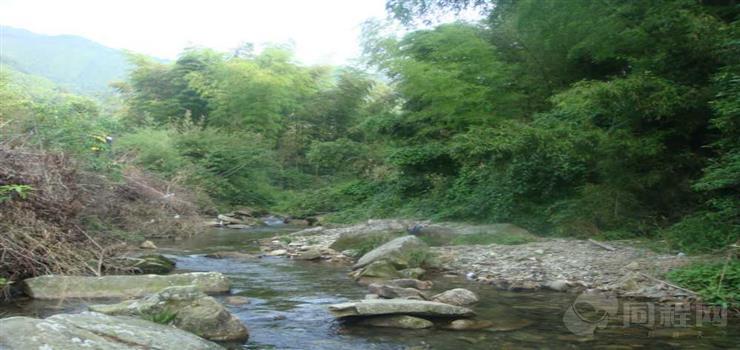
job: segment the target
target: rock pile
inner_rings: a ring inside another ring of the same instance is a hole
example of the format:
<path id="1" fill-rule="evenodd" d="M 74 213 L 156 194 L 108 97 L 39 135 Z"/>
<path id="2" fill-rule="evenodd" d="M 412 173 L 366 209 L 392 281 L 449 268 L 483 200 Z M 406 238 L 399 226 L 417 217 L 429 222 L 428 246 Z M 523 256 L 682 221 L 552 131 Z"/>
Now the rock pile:
<path id="1" fill-rule="evenodd" d="M 476 294 L 466 289 L 457 288 L 432 296 L 421 290 L 411 287 L 416 286 L 429 289 L 430 282 L 406 279 L 400 280 L 391 280 L 386 284 L 373 283 L 368 286 L 370 293 L 364 300 L 331 305 L 328 309 L 338 318 L 361 326 L 386 327 L 409 329 L 418 329 L 434 327 L 436 322 L 437 327 L 452 330 L 468 330 L 488 328 L 493 326 L 493 322 L 470 319 L 476 313 L 468 307 L 478 301 Z"/>
<path id="2" fill-rule="evenodd" d="M 357 281 L 362 284 L 368 284 L 380 281 L 403 278 L 421 278 L 425 272 L 420 266 L 427 264 L 430 257 L 428 246 L 418 238 L 414 236 L 402 236 L 379 246 L 363 255 L 353 266 L 353 271 L 350 275 Z"/>
<path id="3" fill-rule="evenodd" d="M 659 254 L 646 249 L 633 246 L 628 242 L 610 242 L 608 248 L 587 240 L 565 239 L 541 239 L 523 229 L 510 224 L 472 225 L 457 223 L 435 223 L 407 220 L 369 220 L 365 223 L 341 227 L 313 227 L 285 236 L 290 243 L 275 238 L 262 243 L 266 252 L 283 249 L 286 256 L 297 256 L 310 247 L 320 250 L 323 260 L 345 262 L 351 262 L 353 258 L 360 258 L 352 275 L 360 283 L 367 284 L 396 278 L 422 278 L 424 270 L 416 268 L 404 268 L 389 261 L 376 262 L 372 256 L 358 257 L 358 247 L 367 246 L 378 241 L 390 241 L 410 234 L 415 237 L 421 237 L 435 245 L 428 250 L 436 262 L 435 267 L 451 275 L 461 276 L 502 289 L 514 291 L 530 291 L 544 289 L 562 292 L 577 292 L 587 289 L 593 289 L 614 291 L 623 296 L 661 300 L 683 300 L 695 297 L 691 292 L 673 287 L 659 279 L 670 269 L 690 263 L 691 259 L 681 254 L 675 255 Z M 480 245 L 447 245 L 457 237 L 478 233 L 510 235 L 532 238 L 533 242 L 515 245 L 494 244 Z"/>

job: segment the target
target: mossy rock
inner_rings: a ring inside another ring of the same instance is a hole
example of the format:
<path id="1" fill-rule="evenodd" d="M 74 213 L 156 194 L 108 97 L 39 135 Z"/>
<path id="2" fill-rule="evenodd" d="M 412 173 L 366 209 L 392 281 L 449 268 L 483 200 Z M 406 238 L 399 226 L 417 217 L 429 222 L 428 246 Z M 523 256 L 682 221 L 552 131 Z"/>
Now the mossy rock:
<path id="1" fill-rule="evenodd" d="M 158 323 L 171 324 L 183 330 L 190 332 L 206 339 L 218 341 L 245 341 L 248 337 L 248 329 L 217 300 L 205 294 L 194 286 L 174 286 L 162 290 L 143 299 L 127 300 L 117 304 L 106 304 L 88 306 L 90 310 L 111 315 L 135 316 Z"/>
<path id="2" fill-rule="evenodd" d="M 376 261 L 386 260 L 398 269 L 402 269 L 412 267 L 421 267 L 430 257 L 430 252 L 427 245 L 417 237 L 413 236 L 404 236 L 392 240 L 376 248 L 362 256 L 353 267 L 356 269 L 366 266 Z"/>
<path id="3" fill-rule="evenodd" d="M 376 261 L 364 267 L 360 271 L 357 275 L 357 279 L 362 278 L 389 279 L 394 279 L 402 277 L 395 268 L 393 264 L 386 260 L 379 260 L 381 261 Z"/>

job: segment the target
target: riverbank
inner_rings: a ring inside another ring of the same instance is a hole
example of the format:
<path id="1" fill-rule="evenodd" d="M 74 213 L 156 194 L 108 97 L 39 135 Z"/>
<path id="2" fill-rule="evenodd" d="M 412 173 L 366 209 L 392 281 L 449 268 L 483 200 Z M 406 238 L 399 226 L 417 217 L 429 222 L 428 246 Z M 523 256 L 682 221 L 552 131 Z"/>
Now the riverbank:
<path id="1" fill-rule="evenodd" d="M 490 321 L 494 326 L 480 330 L 451 331 L 439 327 L 415 330 L 378 327 L 336 320 L 329 310 L 330 305 L 358 301 L 366 298 L 370 288 L 358 284 L 347 276 L 355 259 L 330 260 L 342 252 L 325 247 L 319 259 L 309 261 L 295 258 L 308 247 L 323 245 L 321 238 L 306 234 L 295 227 L 277 226 L 251 230 L 211 229 L 200 235 L 180 240 L 154 241 L 160 249 L 150 252 L 163 254 L 176 262 L 175 273 L 208 272 L 222 273 L 232 283 L 229 293 L 220 293 L 211 295 L 249 328 L 249 341 L 237 348 L 318 349 L 425 349 L 464 349 L 516 348 L 533 349 L 545 347 L 582 349 L 611 348 L 616 345 L 623 349 L 680 346 L 728 347 L 737 342 L 739 331 L 736 321 L 730 320 L 727 327 L 704 326 L 698 329 L 703 337 L 697 338 L 697 329 L 674 328 L 657 331 L 637 325 L 626 329 L 620 314 L 606 329 L 598 329 L 594 336 L 577 336 L 565 327 L 563 316 L 578 295 L 545 290 L 512 292 L 499 290 L 488 285 L 467 280 L 464 274 L 452 275 L 439 270 L 430 272 L 422 278 L 431 282 L 431 288 L 420 291 L 430 296 L 455 288 L 465 288 L 475 293 L 480 301 L 471 307 L 475 311 L 477 320 Z M 119 300 L 93 300 L 69 298 L 62 300 L 17 299 L 11 304 L 0 304 L 0 313 L 3 317 L 16 316 L 46 317 L 62 313 L 74 314 L 89 309 L 92 304 L 115 303 Z M 266 243 L 277 241 L 287 246 L 285 255 L 271 256 L 259 250 L 270 248 Z M 358 233 L 352 225 L 335 229 Z M 382 227 L 374 222 L 365 228 Z M 693 328 L 694 320 L 692 315 L 689 322 Z M 235 297 L 242 301 L 234 304 Z M 397 227 L 394 222 L 387 225 Z"/>
<path id="2" fill-rule="evenodd" d="M 680 254 L 675 255 L 661 254 L 625 241 L 604 243 L 586 240 L 538 238 L 534 241 L 517 244 L 482 244 L 436 245 L 437 242 L 466 241 L 458 237 L 480 236 L 488 232 L 492 235 L 511 237 L 511 232 L 517 232 L 518 237 L 530 237 L 521 229 L 510 225 L 504 227 L 493 225 L 435 224 L 409 220 L 372 220 L 361 224 L 338 227 L 318 227 L 310 228 L 287 235 L 261 240 L 263 252 L 269 255 L 299 258 L 308 251 L 319 252 L 324 261 L 349 264 L 357 258 L 358 249 L 366 251 L 368 245 L 379 245 L 384 239 L 410 233 L 432 244 L 429 249 L 434 258 L 434 264 L 431 268 L 442 275 L 463 276 L 470 280 L 500 289 L 514 291 L 535 291 L 543 289 L 575 293 L 592 289 L 616 293 L 621 297 L 663 301 L 696 300 L 696 294 L 664 280 L 665 274 L 672 269 L 690 264 L 697 259 Z M 343 244 L 351 241 L 356 245 L 349 248 Z"/>

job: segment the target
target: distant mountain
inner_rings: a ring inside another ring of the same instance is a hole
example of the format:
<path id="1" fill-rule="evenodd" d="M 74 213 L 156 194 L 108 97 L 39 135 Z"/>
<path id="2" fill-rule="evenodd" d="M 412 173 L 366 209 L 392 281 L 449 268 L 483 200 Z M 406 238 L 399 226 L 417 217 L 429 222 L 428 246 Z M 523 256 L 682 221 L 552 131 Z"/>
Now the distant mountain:
<path id="1" fill-rule="evenodd" d="M 0 26 L 0 63 L 13 68 L 23 73 L 41 76 L 72 92 L 88 95 L 108 95 L 112 90 L 108 85 L 112 81 L 125 79 L 129 65 L 122 51 L 110 48 L 82 37 L 67 35 L 51 36 L 38 34 L 22 29 L 5 26 Z"/>

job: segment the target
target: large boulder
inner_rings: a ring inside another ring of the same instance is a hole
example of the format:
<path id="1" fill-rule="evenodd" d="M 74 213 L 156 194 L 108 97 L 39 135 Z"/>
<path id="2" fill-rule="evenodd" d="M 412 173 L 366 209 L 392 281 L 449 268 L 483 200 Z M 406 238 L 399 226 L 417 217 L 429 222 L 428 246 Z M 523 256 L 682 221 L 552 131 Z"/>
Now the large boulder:
<path id="1" fill-rule="evenodd" d="M 460 288 L 455 288 L 436 295 L 432 296 L 431 300 L 442 303 L 459 306 L 465 306 L 473 304 L 478 302 L 478 298 L 475 293 L 466 289 Z"/>
<path id="2" fill-rule="evenodd" d="M 329 309 L 335 317 L 340 318 L 354 316 L 370 316 L 400 314 L 419 316 L 442 317 L 464 317 L 473 316 L 474 312 L 468 308 L 435 302 L 406 299 L 369 299 L 360 301 L 343 303 L 330 305 Z"/>
<path id="3" fill-rule="evenodd" d="M 331 246 L 332 249 L 339 251 L 350 249 L 355 249 L 378 242 L 384 242 L 399 236 L 405 235 L 408 229 L 416 223 L 408 220 L 397 220 L 391 219 L 389 220 L 369 220 L 365 223 L 341 228 L 329 229 L 330 233 L 338 234 L 337 238 Z"/>
<path id="4" fill-rule="evenodd" d="M 93 298 L 124 298 L 139 297 L 158 292 L 168 287 L 193 285 L 201 291 L 207 293 L 218 293 L 230 291 L 230 282 L 223 274 L 216 272 L 193 272 L 189 273 L 166 275 L 114 275 L 97 277 L 89 276 L 73 276 L 47 275 L 27 279 L 22 282 L 23 289 L 30 297 L 38 299 Z"/>
<path id="5" fill-rule="evenodd" d="M 167 288 L 157 293 L 140 300 L 128 300 L 117 304 L 107 305 L 90 305 L 89 310 L 112 315 L 134 316 L 146 319 L 154 319 L 163 315 L 171 319 L 167 321 L 179 328 L 210 340 L 221 341 L 245 341 L 248 337 L 248 330 L 237 317 L 232 314 L 218 301 L 200 291 L 195 286 L 177 286 Z"/>
<path id="6" fill-rule="evenodd" d="M 384 316 L 378 316 L 365 319 L 358 322 L 359 325 L 378 327 L 382 327 L 406 329 L 420 329 L 431 328 L 434 324 L 430 321 L 422 318 L 405 315 L 388 315 Z"/>
<path id="7" fill-rule="evenodd" d="M 408 267 L 418 255 L 428 253 L 428 248 L 426 244 L 415 236 L 404 236 L 392 240 L 372 250 L 361 257 L 353 267 L 355 269 L 361 268 L 375 261 L 384 260 L 391 262 L 394 266 L 401 267 Z"/>
<path id="8" fill-rule="evenodd" d="M 129 350 L 151 349 L 174 350 L 213 350 L 224 349 L 219 345 L 182 330 L 133 317 L 104 315 L 99 313 L 85 312 L 78 314 L 61 314 L 42 319 L 26 317 L 12 317 L 0 319 L 0 349 L 15 350 L 37 350 L 42 349 L 65 350 L 94 349 Z"/>

